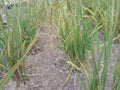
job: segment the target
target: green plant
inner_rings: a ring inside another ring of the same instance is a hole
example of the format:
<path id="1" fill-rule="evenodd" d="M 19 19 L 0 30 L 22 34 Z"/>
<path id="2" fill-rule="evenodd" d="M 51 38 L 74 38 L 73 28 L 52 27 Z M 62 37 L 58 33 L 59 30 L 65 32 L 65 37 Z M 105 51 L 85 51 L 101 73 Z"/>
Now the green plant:
<path id="1" fill-rule="evenodd" d="M 109 64 L 110 62 L 110 58 L 112 46 L 114 35 L 116 27 L 114 18 L 115 14 L 115 1 L 114 1 L 110 0 L 112 1 L 106 2 L 107 6 L 106 13 L 104 19 L 105 23 L 104 24 L 105 34 L 105 38 L 103 42 L 102 41 L 102 46 L 100 43 L 99 36 L 99 32 L 96 32 L 94 39 L 92 39 L 91 46 L 92 60 L 93 64 L 93 68 L 91 68 L 92 73 L 90 73 L 88 72 L 86 76 L 87 78 L 87 84 L 86 84 L 82 82 L 82 86 L 84 90 L 105 90 L 106 79 L 108 71 Z M 118 69 L 119 69 L 118 65 L 114 66 L 116 67 L 114 74 L 113 72 L 114 76 L 114 81 L 116 77 L 119 78 L 119 74 Z M 119 80 L 118 78 L 118 82 L 114 84 L 118 86 L 117 87 L 113 87 L 113 89 L 111 85 L 112 90 L 119 90 L 119 85 L 118 87 L 119 81 Z M 103 65 L 102 69 L 100 69 L 100 65 L 102 61 L 104 62 Z M 98 57 L 95 56 L 98 55 Z M 115 62 L 118 64 L 117 62 L 119 61 Z M 102 59 L 103 57 L 103 61 Z M 81 80 L 80 81 L 81 83 Z"/>
<path id="2" fill-rule="evenodd" d="M 82 3 L 84 15 L 85 13 L 86 17 L 91 16 L 93 16 L 94 19 L 93 24 L 94 26 L 96 22 L 99 23 L 100 23 L 101 28 L 100 29 L 101 31 L 106 32 L 105 29 L 105 22 L 106 24 L 105 20 L 106 16 L 106 11 L 108 8 L 108 6 L 112 3 L 108 0 L 104 1 L 106 0 L 82 0 L 83 3 Z M 119 8 L 120 10 L 119 3 L 120 3 L 119 0 L 116 0 L 115 3 L 115 14 L 114 18 L 115 22 L 114 24 L 116 25 L 115 35 L 114 36 L 114 40 L 115 40 L 119 39 L 120 35 L 119 36 L 120 30 L 120 21 L 119 23 L 120 19 L 120 12 Z M 92 12 L 94 13 L 91 13 Z"/>
<path id="3" fill-rule="evenodd" d="M 0 16 L 0 31 L 2 28 L 2 21 Z"/>
<path id="4" fill-rule="evenodd" d="M 116 29 L 115 36 L 116 38 L 114 39 L 120 39 L 120 6 L 119 5 L 120 1 L 118 0 L 116 0 L 116 2 L 115 7 L 116 5 L 115 10 L 115 21 Z"/>
<path id="5" fill-rule="evenodd" d="M 7 28 L 8 29 L 4 29 L 4 27 L 0 32 L 0 71 L 4 73 L 2 74 L 5 75 L 6 79 L 5 82 L 4 81 L 5 78 L 1 80 L 1 83 L 6 82 L 12 75 L 13 79 L 19 82 L 21 81 L 25 81 L 25 79 L 27 79 L 25 75 L 25 77 L 21 74 L 25 73 L 24 59 L 28 52 L 32 47 L 33 45 L 31 47 L 31 42 L 32 42 L 36 41 L 32 38 L 35 38 L 38 30 L 38 28 L 43 20 L 45 19 L 46 15 L 46 11 L 42 1 L 40 0 L 36 0 L 39 2 L 35 3 L 31 2 L 23 4 L 19 3 L 18 6 L 15 6 L 10 10 L 5 9 L 6 15 L 8 19 Z M 8 73 L 6 76 L 5 73 L 9 72 Z M 0 89 L 3 85 L 2 83 Z M 22 63 L 19 63 L 20 62 Z M 9 74 L 11 75 L 8 75 Z"/>
<path id="6" fill-rule="evenodd" d="M 57 26 L 57 27 L 61 41 L 63 45 L 63 49 L 65 52 L 68 58 L 67 62 L 70 67 L 72 66 L 76 69 L 79 69 L 83 63 L 85 63 L 88 58 L 90 47 L 91 43 L 90 45 L 91 40 L 94 35 L 96 29 L 93 29 L 93 25 L 92 24 L 93 18 L 90 16 L 86 18 L 84 18 L 84 15 L 82 5 L 82 0 L 76 0 L 76 2 L 72 2 L 71 0 L 65 0 L 60 2 L 57 0 L 55 1 L 57 2 L 53 3 L 51 10 L 52 14 L 51 17 L 55 17 L 54 19 Z"/>
<path id="7" fill-rule="evenodd" d="M 63 49 L 65 52 L 68 59 L 67 58 L 67 63 L 71 66 L 78 70 L 82 70 L 86 76 L 87 82 L 88 83 L 84 83 L 81 79 L 80 81 L 81 85 L 83 88 L 83 90 L 105 90 L 105 87 L 108 70 L 110 59 L 110 58 L 114 35 L 116 35 L 117 32 L 118 34 L 119 22 L 119 13 L 119 0 L 116 1 L 112 0 L 106 0 L 108 1 L 102 0 L 74 0 L 76 1 L 68 0 L 60 0 L 62 1 L 57 0 L 52 4 L 51 8 L 50 19 L 50 24 L 52 28 L 52 24 L 53 20 L 55 21 L 59 35 L 60 38 L 63 45 Z M 119 86 L 120 82 L 119 77 L 120 73 L 119 72 L 119 59 L 116 63 L 114 73 L 114 79 L 113 86 L 111 86 L 111 90 L 119 90 Z M 87 65 L 83 63 L 88 59 L 88 52 L 90 52 L 91 50 L 92 58 L 92 64 L 88 61 L 87 61 L 92 68 L 90 70 L 89 67 L 86 68 Z M 100 30 L 104 31 L 104 39 L 103 41 L 99 39 Z M 101 62 L 104 62 L 103 65 L 102 69 L 100 69 L 101 65 Z"/>
<path id="8" fill-rule="evenodd" d="M 114 68 L 113 79 L 112 90 L 119 90 L 120 88 L 120 70 L 119 72 L 120 68 L 120 49 L 119 51 L 116 63 L 114 67 L 116 68 Z"/>
<path id="9" fill-rule="evenodd" d="M 31 49 L 35 43 L 37 39 L 38 34 L 36 32 L 36 35 L 33 39 L 33 40 L 29 45 L 26 50 L 26 51 L 22 57 L 18 60 L 18 63 L 17 61 L 13 67 L 12 66 L 10 70 L 8 70 L 8 71 L 4 77 L 2 79 L 0 83 L 0 88 L 1 90 L 4 86 L 14 73 L 19 67 L 22 63 L 23 63 L 24 59 Z M 4 66 L 3 67 L 4 69 L 8 69 Z"/>
<path id="10" fill-rule="evenodd" d="M 81 70 L 80 67 L 82 68 L 86 76 L 87 82 L 88 83 L 84 83 L 81 79 L 80 82 L 83 88 L 83 90 L 105 90 L 105 87 L 108 70 L 110 59 L 111 52 L 114 35 L 114 33 L 118 32 L 119 22 L 117 19 L 119 16 L 118 12 L 119 12 L 118 8 L 119 8 L 117 4 L 118 2 L 111 0 L 106 1 L 102 0 L 101 1 L 95 0 L 93 1 L 91 0 L 92 6 L 91 4 L 88 8 L 90 2 L 85 0 L 76 0 L 73 2 L 70 0 L 65 0 L 60 2 L 57 0 L 52 4 L 51 11 L 51 22 L 53 18 L 53 16 L 57 27 L 61 41 L 63 45 L 63 49 L 65 52 L 68 58 L 67 63 L 71 66 L 78 70 Z M 112 90 L 119 90 L 119 86 L 120 82 L 119 77 L 119 59 L 116 63 L 115 69 L 113 75 L 114 73 L 114 79 L 117 82 L 113 82 L 113 85 Z M 86 64 L 82 63 L 88 59 L 88 52 L 90 52 L 91 50 L 92 58 L 93 67 L 89 61 L 87 61 L 92 68 L 90 70 L 88 66 L 86 69 Z M 104 30 L 104 41 L 102 41 L 102 45 L 99 36 L 99 31 L 100 29 Z M 102 69 L 100 69 L 101 65 L 101 62 L 104 62 Z M 98 55 L 98 57 L 95 56 Z M 104 60 L 101 59 L 104 58 Z"/>

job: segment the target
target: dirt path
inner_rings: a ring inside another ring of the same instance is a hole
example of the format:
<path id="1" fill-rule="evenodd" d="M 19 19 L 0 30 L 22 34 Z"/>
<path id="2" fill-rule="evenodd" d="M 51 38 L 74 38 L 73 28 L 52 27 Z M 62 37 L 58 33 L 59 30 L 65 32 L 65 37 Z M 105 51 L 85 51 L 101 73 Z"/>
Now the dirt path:
<path id="1" fill-rule="evenodd" d="M 28 71 L 27 73 L 31 74 L 30 77 L 30 82 L 28 82 L 28 90 L 80 90 L 80 88 L 77 89 L 77 86 L 75 89 L 75 77 L 71 77 L 67 83 L 63 86 L 62 86 L 68 75 L 68 72 L 65 67 L 65 61 L 63 57 L 64 57 L 64 53 L 58 49 L 54 48 L 54 50 L 51 49 L 50 41 L 49 41 L 50 39 L 48 27 L 42 27 L 40 31 L 39 39 L 36 46 L 35 47 L 37 50 L 33 51 L 33 55 L 29 55 L 27 58 L 26 62 L 28 63 L 30 63 L 26 65 Z M 55 41 L 59 41 L 57 39 L 57 37 L 54 33 L 53 38 L 53 42 Z M 37 51 L 38 49 L 40 51 Z M 34 53 L 35 52 L 37 53 Z"/>
<path id="2" fill-rule="evenodd" d="M 27 75 L 28 75 L 30 79 L 24 87 L 24 85 L 16 89 L 17 90 L 82 90 L 80 86 L 79 82 L 75 73 L 72 73 L 72 74 L 67 83 L 66 82 L 64 86 L 62 86 L 68 75 L 68 71 L 65 66 L 64 53 L 58 49 L 56 48 L 55 47 L 53 51 L 51 48 L 49 36 L 49 30 L 47 26 L 42 26 L 44 27 L 41 27 L 38 40 L 37 43 L 31 53 L 26 57 L 26 61 Z M 106 90 L 110 90 L 110 87 L 112 79 L 111 80 L 112 76 L 113 66 L 115 64 L 116 56 L 117 58 L 118 48 L 120 48 L 120 47 L 119 43 L 118 45 L 116 44 L 117 45 L 113 45 L 113 48 L 111 58 L 109 71 L 108 76 L 108 81 L 106 85 Z M 15 84 L 11 81 L 10 81 L 3 90 L 15 90 L 14 88 Z M 58 41 L 57 37 L 54 33 L 53 37 L 53 41 Z"/>

